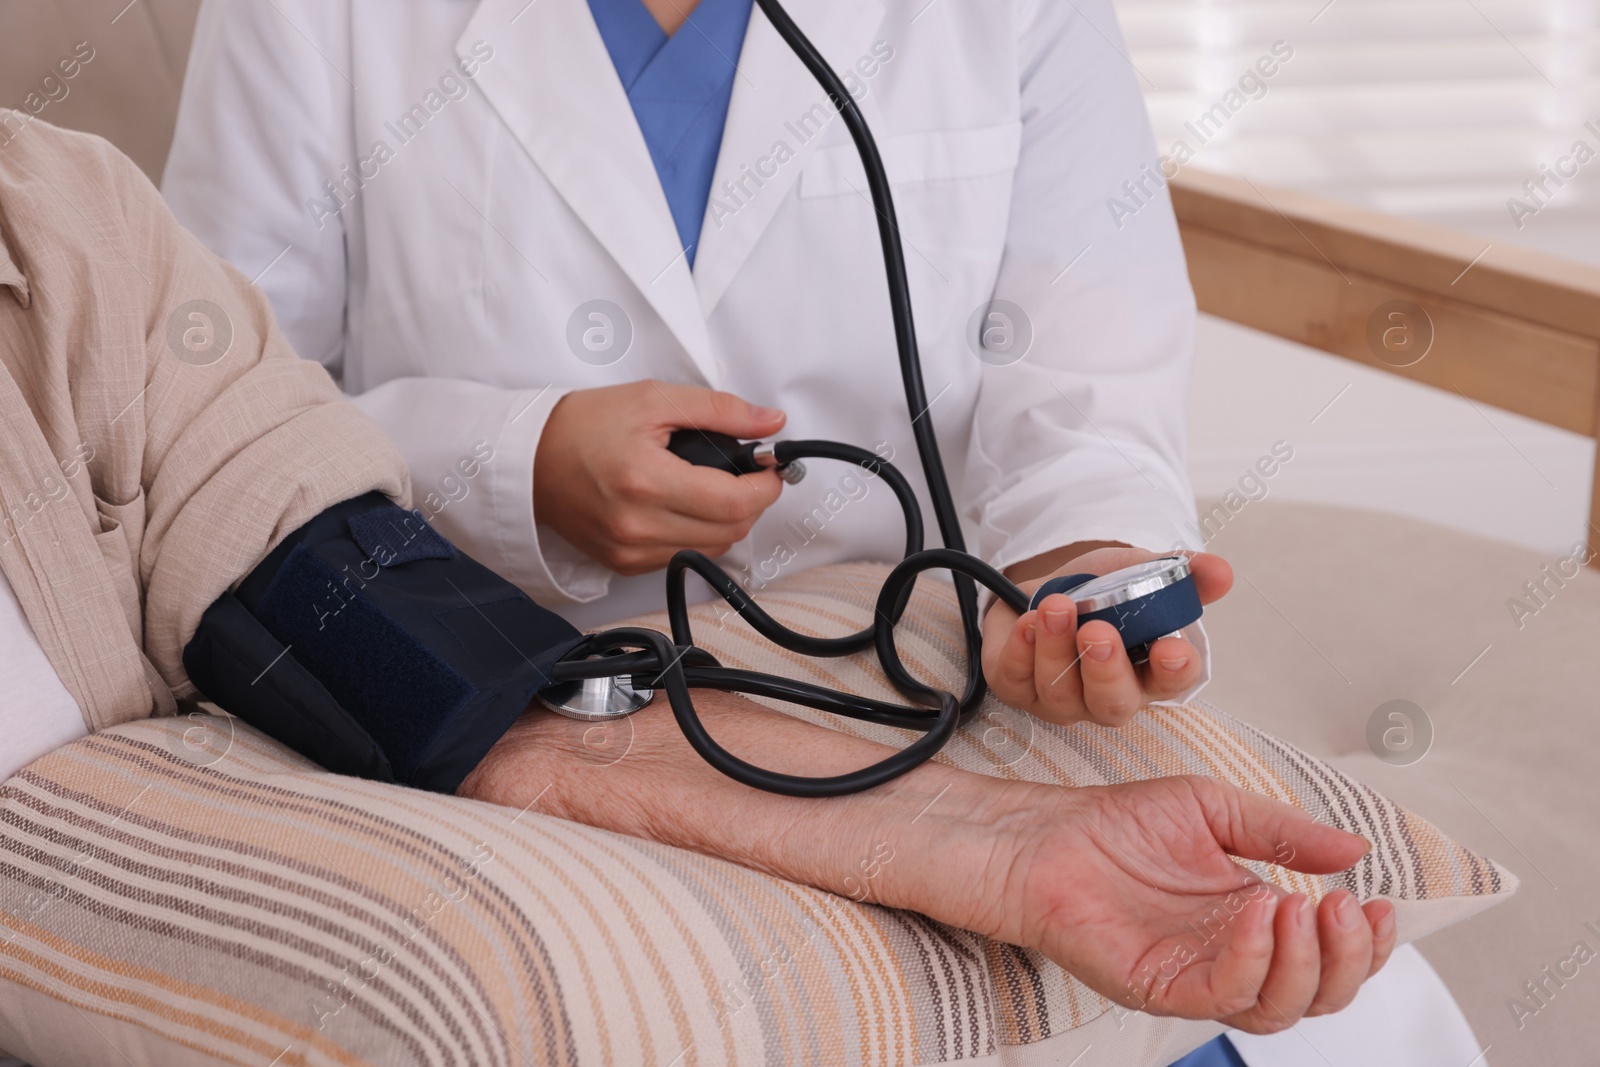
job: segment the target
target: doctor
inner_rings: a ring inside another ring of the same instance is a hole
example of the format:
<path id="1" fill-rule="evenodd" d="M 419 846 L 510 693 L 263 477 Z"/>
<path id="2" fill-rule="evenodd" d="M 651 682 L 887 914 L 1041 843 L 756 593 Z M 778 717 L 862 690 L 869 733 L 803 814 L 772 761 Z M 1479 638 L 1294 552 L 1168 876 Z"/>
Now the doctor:
<path id="1" fill-rule="evenodd" d="M 417 0 L 398 9 L 347 2 L 210 0 L 203 6 L 164 190 L 180 220 L 265 289 L 296 348 L 327 365 L 408 457 L 423 508 L 456 543 L 583 627 L 662 606 L 661 567 L 678 547 L 705 550 L 756 591 L 780 576 L 840 560 L 899 558 L 901 524 L 891 493 L 856 469 L 818 462 L 800 485 L 691 468 L 663 448 L 670 429 L 690 425 L 746 437 L 830 438 L 874 449 L 906 471 L 927 504 L 910 428 L 911 416 L 933 420 L 974 550 L 1018 579 L 1037 578 L 1106 543 L 1160 551 L 1184 544 L 1193 498 L 1184 471 L 1185 413 L 1195 310 L 1166 193 L 1147 179 L 1148 208 L 1117 227 L 1103 201 L 1156 159 L 1147 121 L 1108 3 L 1011 5 L 905 0 L 798 4 L 793 14 L 848 82 L 873 127 L 894 185 L 931 405 L 908 413 L 897 368 L 875 217 L 855 150 L 825 95 L 750 0 L 482 0 Z M 1000 697 L 1049 718 L 1123 722 L 1143 702 L 1192 692 L 1204 678 L 1204 651 L 1173 637 L 1136 673 L 1108 625 L 1077 626 L 1064 596 L 1019 621 L 1002 607 L 990 614 L 985 668 Z M 1227 590 L 1227 566 L 1209 556 L 1194 565 L 1207 600 Z M 1117 551 L 1075 568 L 1104 571 L 1145 555 Z"/>
<path id="2" fill-rule="evenodd" d="M 873 211 L 855 150 L 825 96 L 749 0 L 414 0 L 400 6 L 363 0 L 205 0 L 164 188 L 181 220 L 265 289 L 294 346 L 326 364 L 407 456 L 421 505 L 452 540 L 582 626 L 661 606 L 660 567 L 679 546 L 707 550 L 756 590 L 782 575 L 835 561 L 899 556 L 900 522 L 891 494 L 857 472 L 819 463 L 798 486 L 689 467 L 663 449 L 670 429 L 694 425 L 743 437 L 821 437 L 858 443 L 898 462 L 927 502 L 908 422 L 933 420 L 976 551 L 1018 580 L 1041 577 L 1093 549 L 1073 570 L 1112 570 L 1136 551 L 1183 545 L 1193 497 L 1184 472 L 1185 409 L 1196 312 L 1146 116 L 1109 0 L 795 0 L 792 15 L 848 83 L 874 130 L 894 187 L 931 403 L 925 412 L 904 411 Z M 1204 649 L 1172 637 L 1137 675 L 1112 635 L 1076 625 L 1064 598 L 1018 620 L 999 605 L 986 619 L 985 671 L 998 696 L 1050 719 L 1122 722 L 1141 701 L 1191 692 L 1204 677 Z M 1190 1063 L 1290 1064 L 1327 1050 L 1342 1062 L 1458 1065 L 1451 1053 L 1472 1038 L 1447 992 L 1414 950 L 1404 949 L 1349 1010 L 1281 1036 L 1213 1043 Z M 1208 600 L 1227 590 L 1227 565 L 1202 555 L 1194 566 Z M 1103 206 L 1113 193 L 1141 206 L 1119 222 Z"/>

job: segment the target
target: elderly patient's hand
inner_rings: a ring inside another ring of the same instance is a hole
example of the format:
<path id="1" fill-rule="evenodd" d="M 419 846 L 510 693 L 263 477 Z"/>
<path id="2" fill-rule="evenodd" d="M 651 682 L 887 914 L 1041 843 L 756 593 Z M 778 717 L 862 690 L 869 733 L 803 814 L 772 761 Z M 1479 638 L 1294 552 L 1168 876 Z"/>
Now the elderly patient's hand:
<path id="1" fill-rule="evenodd" d="M 984 617 L 983 668 L 988 684 L 999 699 L 1048 721 L 1063 724 L 1087 719 L 1109 726 L 1122 726 L 1144 703 L 1175 698 L 1198 682 L 1204 666 L 1199 651 L 1183 637 L 1165 637 L 1153 643 L 1147 664 L 1134 667 L 1114 626 L 1100 620 L 1078 625 L 1073 598 L 1059 593 L 1044 599 L 1039 608 L 1019 616 L 1003 602 L 997 601 Z M 1075 558 L 1049 576 L 1019 584 L 1030 595 L 1050 577 L 1076 573 L 1104 574 L 1164 555 L 1133 548 L 1099 548 Z M 1204 552 L 1191 555 L 1191 569 L 1202 603 L 1209 604 L 1226 594 L 1232 583 L 1232 570 L 1222 558 Z"/>
<path id="2" fill-rule="evenodd" d="M 917 856 L 898 848 L 893 867 L 913 881 L 922 879 L 931 899 L 909 905 L 954 924 L 1041 951 L 1088 985 L 1122 1005 L 1159 1015 L 1216 1019 L 1247 1032 L 1268 1033 L 1287 1028 L 1303 1016 L 1328 1013 L 1348 1006 L 1362 983 L 1386 961 L 1396 942 L 1393 907 L 1379 900 L 1361 907 L 1349 891 L 1335 891 L 1314 907 L 1304 894 L 1286 895 L 1236 863 L 1229 856 L 1265 860 L 1306 873 L 1333 873 L 1354 864 L 1369 848 L 1363 838 L 1316 822 L 1297 809 L 1206 778 L 1169 778 L 1109 788 L 1004 790 L 992 794 L 1000 810 L 983 813 L 1001 831 L 984 847 L 974 840 L 968 845 L 980 862 L 963 873 L 960 844 Z M 927 832 L 950 842 L 966 842 L 965 830 L 935 823 Z"/>
<path id="3" fill-rule="evenodd" d="M 591 737 L 595 725 L 536 711 L 518 720 L 463 785 L 461 794 L 696 850 L 862 901 L 912 909 L 937 920 L 1041 951 L 1092 987 L 1128 1007 L 1192 1018 L 1218 1018 L 1250 1032 L 1283 1029 L 1301 1016 L 1339 1009 L 1388 956 L 1396 939 L 1392 906 L 1380 901 L 1359 908 L 1348 891 L 1331 894 L 1317 908 L 1258 881 L 1229 855 L 1267 860 L 1301 872 L 1334 872 L 1357 862 L 1368 848 L 1360 837 L 1317 823 L 1299 810 L 1208 778 L 1167 778 L 1117 787 L 1072 789 L 992 778 L 932 763 L 868 792 L 818 801 L 749 790 L 711 769 L 690 747 L 660 700 L 628 720 L 625 752 L 613 753 Z M 702 725 L 735 754 L 785 773 L 833 775 L 882 759 L 890 749 L 772 711 L 730 694 L 698 691 Z"/>

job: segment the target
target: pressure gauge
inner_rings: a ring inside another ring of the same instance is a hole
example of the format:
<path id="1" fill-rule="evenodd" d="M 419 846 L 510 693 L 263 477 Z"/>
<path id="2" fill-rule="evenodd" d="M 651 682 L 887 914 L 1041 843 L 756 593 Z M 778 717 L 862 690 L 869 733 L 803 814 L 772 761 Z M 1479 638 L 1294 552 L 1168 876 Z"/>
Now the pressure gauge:
<path id="1" fill-rule="evenodd" d="M 1147 561 L 1101 576 L 1078 574 L 1053 578 L 1037 589 L 1030 601 L 1030 610 L 1036 608 L 1049 595 L 1061 593 L 1071 596 L 1076 604 L 1079 622 L 1101 620 L 1109 622 L 1118 630 L 1135 663 L 1146 658 L 1149 644 L 1163 636 L 1175 633 L 1201 618 L 1202 608 L 1186 556 L 1176 555 Z"/>

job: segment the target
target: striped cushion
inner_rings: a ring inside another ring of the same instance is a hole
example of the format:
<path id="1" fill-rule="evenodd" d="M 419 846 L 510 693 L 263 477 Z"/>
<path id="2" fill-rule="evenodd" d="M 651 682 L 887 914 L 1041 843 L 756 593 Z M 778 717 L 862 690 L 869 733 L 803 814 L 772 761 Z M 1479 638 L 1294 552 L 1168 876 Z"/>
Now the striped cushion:
<path id="1" fill-rule="evenodd" d="M 977 1059 L 1014 1064 L 1067 1064 L 1092 1044 L 1101 1063 L 1164 1065 L 1220 1028 L 1121 1012 L 1038 955 L 893 910 L 858 904 L 709 858 L 541 816 L 327 774 L 239 723 L 199 716 L 127 724 L 70 745 L 33 764 L 0 790 L 0 1045 L 39 1064 L 452 1065 L 928 1064 Z M 1183 773 L 1206 773 L 1290 802 L 1380 845 L 1351 872 L 1319 879 L 1257 864 L 1267 879 L 1317 896 L 1338 886 L 1396 901 L 1403 941 L 1458 920 L 1510 895 L 1515 878 L 1339 772 L 1202 704 L 1152 708 L 1123 730 L 1041 724 L 992 701 L 939 758 L 980 773 L 1084 786 Z M 696 608 L 696 639 L 726 664 L 784 673 L 891 699 L 871 658 L 815 663 L 766 646 L 724 607 Z M 763 603 L 793 625 L 822 634 L 860 625 L 885 568 L 861 564 L 814 570 L 762 594 Z M 899 634 L 911 669 L 955 683 L 961 661 L 950 586 L 925 579 Z M 597 740 L 595 770 L 627 751 L 627 720 Z M 829 721 L 837 728 L 903 745 L 906 736 L 889 728 Z"/>

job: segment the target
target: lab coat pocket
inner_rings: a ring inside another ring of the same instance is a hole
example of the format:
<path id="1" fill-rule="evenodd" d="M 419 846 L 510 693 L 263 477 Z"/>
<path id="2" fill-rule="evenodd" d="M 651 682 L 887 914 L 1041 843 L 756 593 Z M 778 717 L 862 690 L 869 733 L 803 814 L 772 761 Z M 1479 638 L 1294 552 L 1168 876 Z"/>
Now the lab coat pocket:
<path id="1" fill-rule="evenodd" d="M 895 187 L 1004 174 L 1014 169 L 1019 159 L 1022 129 L 1020 120 L 992 126 L 967 129 L 926 131 L 896 135 L 877 141 L 891 185 Z M 817 149 L 802 171 L 798 194 L 803 198 L 865 194 L 867 190 L 865 171 L 853 142 Z"/>

